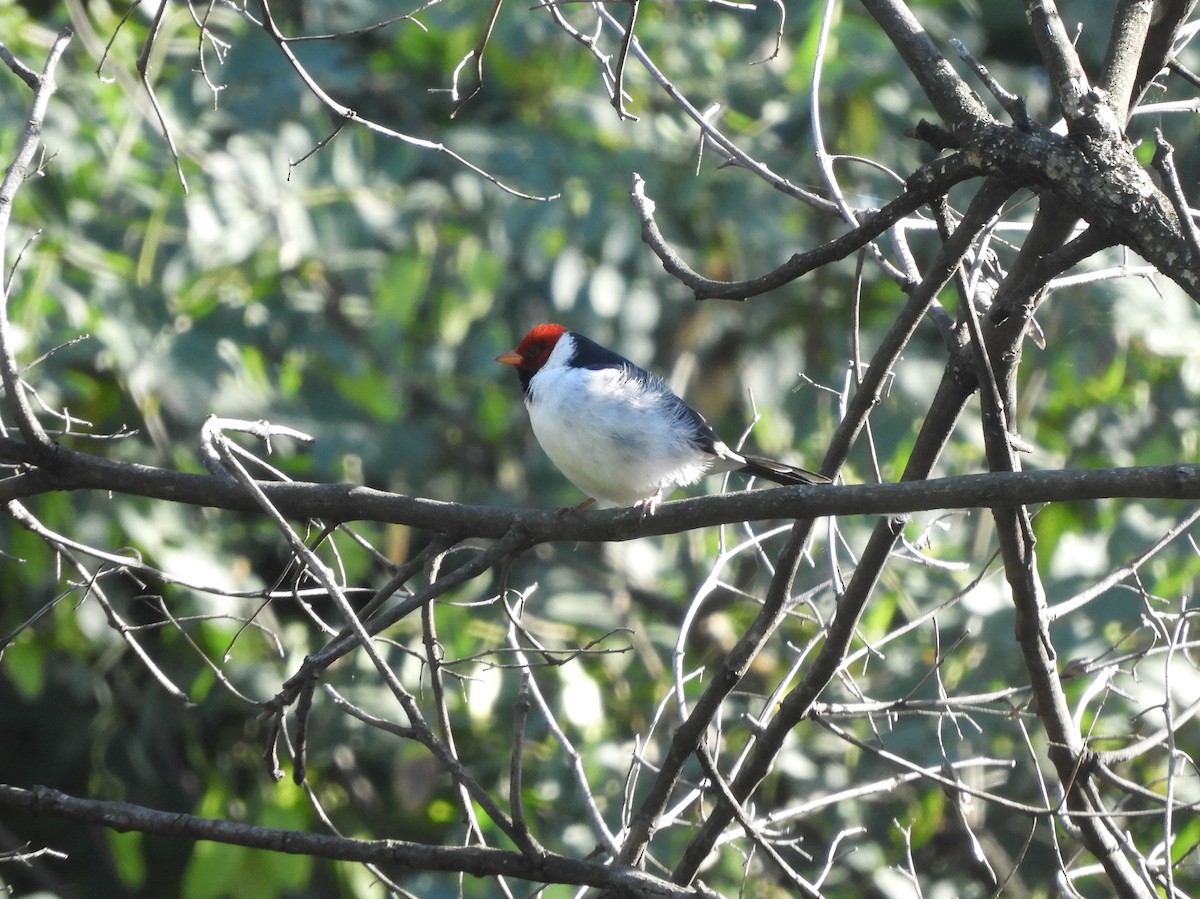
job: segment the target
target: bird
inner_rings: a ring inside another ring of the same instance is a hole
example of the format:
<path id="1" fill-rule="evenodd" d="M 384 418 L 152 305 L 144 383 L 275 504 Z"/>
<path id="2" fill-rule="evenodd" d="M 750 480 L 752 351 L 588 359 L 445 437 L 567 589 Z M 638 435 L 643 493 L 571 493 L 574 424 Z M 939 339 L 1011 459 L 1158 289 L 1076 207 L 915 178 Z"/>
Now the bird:
<path id="1" fill-rule="evenodd" d="M 784 485 L 831 483 L 825 476 L 764 457 L 735 451 L 718 438 L 702 416 L 671 390 L 663 379 L 581 334 L 558 324 L 547 323 L 534 326 L 513 350 L 496 357 L 497 362 L 515 367 L 534 435 L 545 453 L 566 478 L 589 497 L 578 508 L 597 502 L 606 506 L 635 506 L 652 515 L 665 496 L 678 487 L 692 485 L 705 476 L 735 470 Z"/>

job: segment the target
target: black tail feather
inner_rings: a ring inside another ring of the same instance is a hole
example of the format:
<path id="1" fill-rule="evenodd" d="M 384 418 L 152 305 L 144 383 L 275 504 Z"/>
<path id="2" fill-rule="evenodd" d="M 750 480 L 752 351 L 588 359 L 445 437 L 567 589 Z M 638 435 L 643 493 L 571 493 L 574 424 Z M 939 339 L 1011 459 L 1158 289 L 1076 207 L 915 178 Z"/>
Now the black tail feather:
<path id="1" fill-rule="evenodd" d="M 823 475 L 777 461 L 769 458 L 741 453 L 746 462 L 741 470 L 744 474 L 766 479 L 781 485 L 813 485 L 830 484 L 831 480 Z"/>

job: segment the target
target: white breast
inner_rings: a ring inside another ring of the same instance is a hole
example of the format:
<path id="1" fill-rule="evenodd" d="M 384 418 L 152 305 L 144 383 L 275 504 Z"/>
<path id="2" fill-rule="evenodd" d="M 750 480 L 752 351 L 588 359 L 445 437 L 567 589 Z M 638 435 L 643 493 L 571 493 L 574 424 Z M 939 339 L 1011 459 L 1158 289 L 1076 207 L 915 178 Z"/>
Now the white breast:
<path id="1" fill-rule="evenodd" d="M 574 368 L 555 358 L 562 348 L 569 359 L 571 348 L 562 340 L 543 368 L 531 379 L 526 401 L 533 431 L 546 454 L 570 481 L 592 498 L 619 506 L 631 505 L 681 486 L 696 483 L 717 459 L 694 445 L 692 425 L 672 415 L 658 394 L 647 392 L 642 381 L 627 378 L 621 370 Z"/>

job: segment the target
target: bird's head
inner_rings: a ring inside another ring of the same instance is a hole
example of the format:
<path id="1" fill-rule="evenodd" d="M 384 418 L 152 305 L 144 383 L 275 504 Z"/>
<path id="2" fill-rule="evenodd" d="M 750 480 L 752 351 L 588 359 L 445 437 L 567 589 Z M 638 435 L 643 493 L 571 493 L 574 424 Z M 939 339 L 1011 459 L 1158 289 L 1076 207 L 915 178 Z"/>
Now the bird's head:
<path id="1" fill-rule="evenodd" d="M 543 367 L 561 338 L 568 333 L 566 328 L 557 324 L 540 324 L 531 329 L 520 342 L 516 349 L 496 357 L 497 362 L 515 367 L 524 383 Z"/>

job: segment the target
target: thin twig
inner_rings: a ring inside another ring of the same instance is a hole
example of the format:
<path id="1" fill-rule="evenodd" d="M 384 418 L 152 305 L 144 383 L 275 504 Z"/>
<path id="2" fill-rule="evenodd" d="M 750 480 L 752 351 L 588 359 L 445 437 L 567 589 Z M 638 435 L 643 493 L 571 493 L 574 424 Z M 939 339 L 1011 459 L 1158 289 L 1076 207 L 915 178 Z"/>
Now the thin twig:
<path id="1" fill-rule="evenodd" d="M 13 159 L 0 183 L 0 258 L 5 250 L 15 196 L 26 179 L 29 166 L 38 147 L 43 123 L 50 99 L 56 90 L 55 71 L 73 34 L 71 28 L 64 28 L 58 34 L 50 50 L 37 87 L 26 124 Z M 32 411 L 27 393 L 20 380 L 20 369 L 16 361 L 14 343 L 9 320 L 8 277 L 0 288 L 0 381 L 9 402 L 13 404 L 17 426 L 33 457 L 40 461 L 49 461 L 57 450 Z"/>
<path id="2" fill-rule="evenodd" d="M 619 117 L 624 120 L 637 121 L 637 117 L 627 111 L 624 105 L 624 78 L 630 47 L 634 39 L 634 29 L 641 0 L 625 0 L 629 6 L 629 15 L 621 31 L 621 43 L 618 53 L 614 76 L 614 88 L 612 92 L 612 104 Z"/>
<path id="3" fill-rule="evenodd" d="M 775 40 L 772 52 L 767 56 L 761 59 L 753 60 L 749 63 L 751 66 L 758 65 L 772 61 L 778 58 L 782 44 L 786 21 L 786 8 L 784 0 L 772 0 L 778 11 L 779 15 L 779 21 L 775 33 Z"/>
<path id="4" fill-rule="evenodd" d="M 1162 178 L 1169 198 L 1178 218 L 1180 227 L 1195 258 L 1200 261 L 1200 233 L 1183 190 L 1174 162 L 1174 149 L 1166 140 L 1160 128 L 1154 130 L 1156 150 L 1151 163 Z"/>
<path id="5" fill-rule="evenodd" d="M 493 0 L 491 10 L 481 35 L 474 47 L 466 54 L 453 73 L 451 96 L 455 103 L 450 115 L 455 118 L 466 103 L 482 90 L 484 81 L 483 72 L 484 55 L 499 15 L 503 0 Z M 475 80 L 470 89 L 464 94 L 460 94 L 458 87 L 458 79 L 459 73 L 469 60 L 474 60 L 474 68 Z"/>
<path id="6" fill-rule="evenodd" d="M 693 269 L 669 244 L 659 228 L 654 216 L 655 204 L 646 194 L 644 178 L 635 173 L 631 195 L 641 220 L 643 240 L 658 256 L 665 270 L 690 289 L 697 298 L 747 299 L 778 288 L 830 262 L 839 260 L 867 245 L 903 218 L 947 191 L 954 185 L 984 173 L 975 162 L 962 156 L 952 156 L 929 163 L 908 179 L 905 191 L 882 208 L 862 217 L 859 224 L 841 236 L 815 249 L 795 254 L 782 265 L 762 276 L 742 281 L 721 281 L 705 277 Z M 911 287 L 904 278 L 903 288 Z"/>
<path id="7" fill-rule="evenodd" d="M 278 28 L 271 13 L 268 0 L 259 0 L 262 13 L 262 26 L 269 37 L 274 41 L 289 64 L 312 94 L 338 118 L 354 123 L 376 134 L 425 150 L 445 155 L 456 163 L 484 178 L 505 192 L 522 199 L 545 201 L 557 199 L 558 194 L 542 196 L 525 193 L 509 186 L 494 175 L 468 160 L 445 145 L 403 133 L 384 126 L 362 116 L 349 107 L 334 100 L 300 62 L 291 47 L 289 40 Z"/>
<path id="8" fill-rule="evenodd" d="M 835 0 L 824 0 L 817 43 L 814 53 L 809 106 L 815 158 L 821 171 L 822 179 L 832 196 L 842 218 L 854 228 L 861 225 L 859 216 L 846 199 L 834 170 L 832 157 L 827 149 L 822 122 L 821 100 L 823 95 L 821 86 L 827 50 L 834 18 L 842 6 Z M 909 278 L 887 259 L 879 245 L 872 241 L 863 245 L 888 276 L 903 286 L 910 286 Z"/>
<path id="9" fill-rule="evenodd" d="M 365 627 L 350 605 L 342 589 L 334 582 L 328 569 L 311 551 L 248 474 L 222 439 L 217 444 L 222 462 L 242 488 L 247 491 L 275 525 L 333 601 L 351 628 L 355 644 L 364 651 L 418 732 L 420 741 L 428 748 L 458 784 L 464 788 L 498 827 L 525 851 L 538 856 L 538 850 L 513 828 L 512 823 L 486 791 L 482 788 L 450 747 L 430 729 L 411 694 L 403 687 L 395 673 L 382 657 Z"/>
<path id="10" fill-rule="evenodd" d="M 972 67 L 977 76 L 988 90 L 996 99 L 1020 130 L 1029 130 L 1032 125 L 1025 102 L 1020 96 L 1005 89 L 983 64 L 976 59 L 961 40 L 952 37 L 949 42 L 962 60 Z"/>
<path id="11" fill-rule="evenodd" d="M 14 55 L 3 42 L 0 42 L 0 60 L 7 66 L 36 93 L 41 88 L 41 79 L 37 72 L 27 66 Z"/>
<path id="12" fill-rule="evenodd" d="M 171 7 L 169 3 L 160 2 L 155 9 L 149 30 L 136 63 L 136 67 L 140 80 L 157 118 L 161 130 L 174 160 L 177 176 L 184 193 L 188 194 L 188 185 L 183 169 L 179 150 L 171 127 L 162 108 L 150 77 L 150 58 L 161 32 L 166 13 Z"/>
<path id="13" fill-rule="evenodd" d="M 734 162 L 762 179 L 775 190 L 822 211 L 836 211 L 835 204 L 810 191 L 804 190 L 772 170 L 764 163 L 750 156 L 719 130 L 714 123 L 707 119 L 704 112 L 689 101 L 675 85 L 657 66 L 641 46 L 636 37 L 630 37 L 629 53 L 636 58 L 670 98 L 674 104 L 698 125 L 703 133 Z M 621 24 L 603 4 L 598 4 L 600 17 L 615 28 L 622 29 Z"/>

